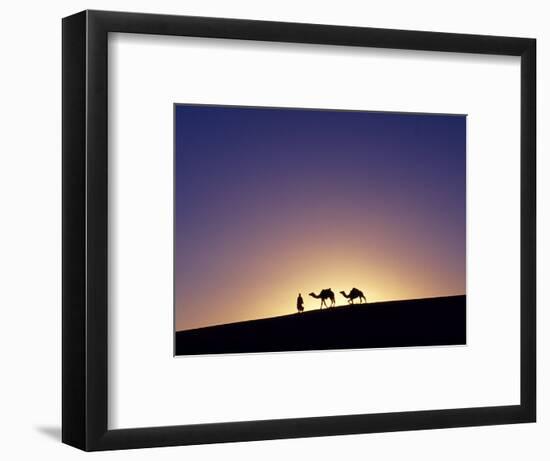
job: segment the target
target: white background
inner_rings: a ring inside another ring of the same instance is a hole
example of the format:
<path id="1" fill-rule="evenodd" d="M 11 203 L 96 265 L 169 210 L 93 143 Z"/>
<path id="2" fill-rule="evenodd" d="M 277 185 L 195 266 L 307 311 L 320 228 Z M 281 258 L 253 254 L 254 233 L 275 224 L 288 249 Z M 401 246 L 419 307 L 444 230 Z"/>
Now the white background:
<path id="1" fill-rule="evenodd" d="M 520 70 L 518 57 L 485 56 L 239 41 L 115 34 L 110 37 L 109 111 L 110 263 L 110 410 L 109 427 L 118 428 L 384 412 L 519 404 L 520 196 Z M 173 256 L 173 102 L 384 110 L 467 114 L 467 275 L 468 345 L 464 347 L 435 347 L 249 355 L 172 357 Z M 507 263 L 494 266 L 505 254 Z"/>
<path id="2" fill-rule="evenodd" d="M 2 443 L 0 450 L 7 459 L 26 459 L 39 456 L 60 459 L 71 459 L 87 456 L 59 443 L 60 409 L 60 260 L 60 217 L 61 39 L 60 18 L 86 7 L 156 12 L 265 19 L 524 36 L 538 37 L 539 124 L 539 203 L 539 361 L 539 415 L 537 424 L 397 433 L 148 450 L 90 455 L 103 458 L 162 459 L 250 459 L 311 458 L 332 460 L 336 457 L 351 459 L 396 459 L 449 460 L 489 458 L 547 460 L 550 448 L 544 438 L 549 432 L 548 414 L 550 407 L 545 391 L 550 378 L 546 357 L 550 344 L 540 333 L 549 326 L 544 309 L 550 295 L 542 280 L 548 279 L 549 249 L 544 233 L 549 233 L 549 206 L 550 186 L 541 180 L 550 174 L 548 161 L 542 153 L 550 148 L 548 136 L 542 128 L 550 124 L 548 92 L 543 83 L 550 80 L 550 71 L 546 58 L 550 51 L 549 16 L 542 2 L 461 2 L 455 6 L 429 1 L 405 2 L 391 1 L 369 5 L 364 2 L 302 2 L 190 1 L 183 4 L 159 1 L 152 7 L 150 2 L 126 2 L 113 0 L 109 2 L 60 1 L 53 5 L 24 2 L 4 8 L 1 43 L 3 60 L 0 89 L 2 122 L 0 181 L 0 206 L 2 216 L 0 305 L 3 313 L 3 328 L 0 337 L 3 364 L 0 396 Z"/>

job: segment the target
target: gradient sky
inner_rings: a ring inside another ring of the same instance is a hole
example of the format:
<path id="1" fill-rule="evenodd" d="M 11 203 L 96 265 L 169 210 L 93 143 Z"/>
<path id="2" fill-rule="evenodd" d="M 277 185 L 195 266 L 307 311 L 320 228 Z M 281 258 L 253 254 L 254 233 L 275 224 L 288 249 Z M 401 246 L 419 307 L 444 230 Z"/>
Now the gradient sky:
<path id="1" fill-rule="evenodd" d="M 175 330 L 187 329 L 296 312 L 296 296 L 301 291 L 307 310 L 319 307 L 320 301 L 306 294 L 330 287 L 336 294 L 336 305 L 346 304 L 339 291 L 356 287 L 364 290 L 368 301 L 416 298 L 466 293 L 466 116 L 215 106 L 176 105 L 175 114 Z"/>

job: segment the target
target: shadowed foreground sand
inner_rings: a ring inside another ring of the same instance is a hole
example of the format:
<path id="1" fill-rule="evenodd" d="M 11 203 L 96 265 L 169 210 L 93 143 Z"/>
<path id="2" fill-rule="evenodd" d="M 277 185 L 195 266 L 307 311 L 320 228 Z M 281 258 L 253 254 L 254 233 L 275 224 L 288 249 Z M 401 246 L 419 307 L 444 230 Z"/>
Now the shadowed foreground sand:
<path id="1" fill-rule="evenodd" d="M 265 352 L 340 349 L 466 344 L 466 295 L 443 297 L 371 303 L 367 304 L 339 306 L 321 310 L 311 310 L 303 313 L 234 323 L 176 332 L 175 353 L 180 355 Z"/>

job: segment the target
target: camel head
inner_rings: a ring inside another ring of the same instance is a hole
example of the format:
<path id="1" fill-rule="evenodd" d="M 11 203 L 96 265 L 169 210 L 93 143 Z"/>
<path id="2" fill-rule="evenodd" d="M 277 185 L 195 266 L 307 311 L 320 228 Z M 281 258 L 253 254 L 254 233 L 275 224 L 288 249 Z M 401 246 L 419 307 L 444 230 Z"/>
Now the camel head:
<path id="1" fill-rule="evenodd" d="M 309 293 L 309 296 L 316 298 L 317 298 L 317 296 L 314 292 L 310 292 L 312 293 Z"/>
<path id="2" fill-rule="evenodd" d="M 346 295 L 345 291 L 340 291 L 340 292 L 343 296 L 347 298 L 349 296 L 347 295 Z"/>

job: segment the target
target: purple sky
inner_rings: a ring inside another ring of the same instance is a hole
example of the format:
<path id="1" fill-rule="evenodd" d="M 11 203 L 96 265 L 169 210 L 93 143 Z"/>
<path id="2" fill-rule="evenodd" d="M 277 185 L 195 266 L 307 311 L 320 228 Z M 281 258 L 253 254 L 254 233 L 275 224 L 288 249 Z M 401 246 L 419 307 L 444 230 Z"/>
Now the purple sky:
<path id="1" fill-rule="evenodd" d="M 309 310 L 320 304 L 306 293 L 330 287 L 336 292 L 356 286 L 366 292 L 369 301 L 465 293 L 466 211 L 466 117 L 461 115 L 440 115 L 218 106 L 175 105 L 175 313 L 177 330 L 295 312 L 295 298 L 300 291 Z M 337 305 L 346 303 L 338 294 Z"/>

